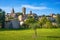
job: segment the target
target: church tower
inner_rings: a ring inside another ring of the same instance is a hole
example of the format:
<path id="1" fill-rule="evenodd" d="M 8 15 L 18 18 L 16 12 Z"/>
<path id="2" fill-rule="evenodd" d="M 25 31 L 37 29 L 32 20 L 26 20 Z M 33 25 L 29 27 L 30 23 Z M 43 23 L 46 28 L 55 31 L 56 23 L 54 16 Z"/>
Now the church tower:
<path id="1" fill-rule="evenodd" d="M 30 11 L 30 15 L 32 15 L 32 11 Z"/>
<path id="2" fill-rule="evenodd" d="M 11 17 L 15 17 L 15 13 L 14 8 L 12 8 L 11 13 Z"/>
<path id="3" fill-rule="evenodd" d="M 24 7 L 23 6 L 22 11 L 23 15 L 27 14 L 26 13 L 26 8 Z"/>
<path id="4" fill-rule="evenodd" d="M 13 7 L 11 12 L 12 14 L 15 13 L 15 12 Z"/>

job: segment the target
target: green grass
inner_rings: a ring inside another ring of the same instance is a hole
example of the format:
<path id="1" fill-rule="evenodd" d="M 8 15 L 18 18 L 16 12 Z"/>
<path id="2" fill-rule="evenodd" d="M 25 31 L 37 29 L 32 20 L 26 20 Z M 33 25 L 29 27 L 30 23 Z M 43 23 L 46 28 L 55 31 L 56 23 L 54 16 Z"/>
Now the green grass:
<path id="1" fill-rule="evenodd" d="M 27 30 L 0 30 L 0 40 L 34 40 L 34 30 L 29 29 Z M 60 40 L 60 29 L 37 29 L 37 36 L 36 40 Z"/>

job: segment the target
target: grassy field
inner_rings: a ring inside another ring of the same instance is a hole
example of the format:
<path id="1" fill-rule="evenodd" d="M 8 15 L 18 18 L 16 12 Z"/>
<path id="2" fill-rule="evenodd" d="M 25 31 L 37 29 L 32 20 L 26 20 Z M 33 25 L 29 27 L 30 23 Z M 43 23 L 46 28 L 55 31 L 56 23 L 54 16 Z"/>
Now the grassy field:
<path id="1" fill-rule="evenodd" d="M 29 29 L 27 30 L 0 30 L 0 40 L 34 40 L 34 30 Z M 60 40 L 60 29 L 37 29 L 37 36 L 36 40 Z"/>

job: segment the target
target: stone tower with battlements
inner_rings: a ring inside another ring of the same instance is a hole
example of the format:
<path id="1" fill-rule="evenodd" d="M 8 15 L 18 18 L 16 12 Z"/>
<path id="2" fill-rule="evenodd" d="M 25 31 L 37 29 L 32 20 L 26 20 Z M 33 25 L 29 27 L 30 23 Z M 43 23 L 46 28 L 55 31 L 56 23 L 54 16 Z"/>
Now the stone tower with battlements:
<path id="1" fill-rule="evenodd" d="M 24 7 L 23 6 L 22 11 L 23 15 L 27 14 L 26 13 L 26 8 Z"/>

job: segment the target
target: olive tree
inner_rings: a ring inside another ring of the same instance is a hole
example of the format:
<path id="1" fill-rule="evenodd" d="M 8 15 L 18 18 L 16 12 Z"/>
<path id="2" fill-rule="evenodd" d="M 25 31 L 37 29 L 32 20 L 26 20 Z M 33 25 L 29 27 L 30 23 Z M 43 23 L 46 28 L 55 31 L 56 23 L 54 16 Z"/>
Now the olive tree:
<path id="1" fill-rule="evenodd" d="M 28 24 L 30 28 L 32 28 L 34 30 L 35 38 L 37 37 L 37 30 L 38 24 L 38 20 L 35 20 L 35 18 L 30 16 L 26 19 L 25 24 Z"/>

